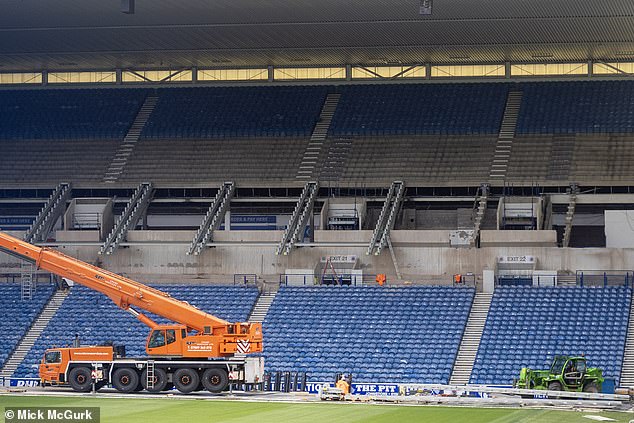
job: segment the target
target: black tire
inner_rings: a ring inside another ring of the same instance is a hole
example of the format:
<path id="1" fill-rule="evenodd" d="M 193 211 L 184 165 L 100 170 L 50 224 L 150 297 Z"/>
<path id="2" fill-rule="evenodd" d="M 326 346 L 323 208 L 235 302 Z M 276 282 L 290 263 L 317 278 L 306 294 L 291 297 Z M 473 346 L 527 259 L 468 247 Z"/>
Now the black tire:
<path id="1" fill-rule="evenodd" d="M 586 384 L 583 388 L 583 392 L 592 393 L 599 393 L 599 388 L 597 383 L 593 381 Z"/>
<path id="2" fill-rule="evenodd" d="M 164 369 L 156 368 L 154 370 L 154 387 L 150 389 L 147 388 L 147 369 L 144 370 L 141 375 L 141 384 L 144 389 L 149 392 L 153 393 L 157 393 L 163 391 L 167 385 L 167 374 Z"/>
<path id="3" fill-rule="evenodd" d="M 214 393 L 218 393 L 223 391 L 227 388 L 229 381 L 227 373 L 225 370 L 217 368 L 211 368 L 204 371 L 202 378 L 202 383 L 205 388 L 210 392 Z"/>
<path id="4" fill-rule="evenodd" d="M 190 393 L 196 390 L 200 382 L 200 378 L 198 374 L 195 370 L 188 368 L 183 368 L 175 371 L 173 375 L 173 384 L 180 392 L 185 393 Z"/>
<path id="5" fill-rule="evenodd" d="M 121 368 L 116 370 L 113 374 L 112 386 L 116 389 L 121 392 L 128 393 L 136 391 L 139 385 L 139 375 L 135 369 L 129 368 Z"/>
<path id="6" fill-rule="evenodd" d="M 92 387 L 91 369 L 84 367 L 75 367 L 70 371 L 69 376 L 69 384 L 73 390 L 80 392 L 90 392 Z"/>
<path id="7" fill-rule="evenodd" d="M 562 391 L 563 389 L 562 385 L 561 383 L 557 381 L 553 381 L 548 384 L 548 390 L 557 391 Z"/>

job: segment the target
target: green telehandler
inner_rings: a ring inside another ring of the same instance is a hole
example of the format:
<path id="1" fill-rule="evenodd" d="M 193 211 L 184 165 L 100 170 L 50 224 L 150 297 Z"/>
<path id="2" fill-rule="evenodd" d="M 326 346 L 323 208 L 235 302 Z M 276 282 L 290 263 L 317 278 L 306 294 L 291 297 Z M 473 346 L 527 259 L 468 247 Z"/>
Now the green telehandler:
<path id="1" fill-rule="evenodd" d="M 534 370 L 527 368 L 521 368 L 519 379 L 514 380 L 514 388 L 544 390 L 597 393 L 601 392 L 602 384 L 604 380 L 601 369 L 587 367 L 587 361 L 585 357 L 555 356 L 550 369 L 546 370 Z"/>

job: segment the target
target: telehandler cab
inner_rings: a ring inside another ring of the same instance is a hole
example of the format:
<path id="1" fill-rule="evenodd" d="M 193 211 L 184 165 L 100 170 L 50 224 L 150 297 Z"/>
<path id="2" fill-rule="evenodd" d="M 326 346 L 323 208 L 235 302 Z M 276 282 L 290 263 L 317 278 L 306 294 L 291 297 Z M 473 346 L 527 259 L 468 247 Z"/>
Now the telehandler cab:
<path id="1" fill-rule="evenodd" d="M 601 392 L 602 384 L 604 380 L 601 369 L 587 367 L 587 361 L 585 357 L 581 356 L 555 356 L 550 369 L 546 370 L 534 370 L 527 368 L 521 368 L 519 379 L 514 380 L 514 387 L 527 389 L 546 390 L 580 392 L 597 393 Z"/>

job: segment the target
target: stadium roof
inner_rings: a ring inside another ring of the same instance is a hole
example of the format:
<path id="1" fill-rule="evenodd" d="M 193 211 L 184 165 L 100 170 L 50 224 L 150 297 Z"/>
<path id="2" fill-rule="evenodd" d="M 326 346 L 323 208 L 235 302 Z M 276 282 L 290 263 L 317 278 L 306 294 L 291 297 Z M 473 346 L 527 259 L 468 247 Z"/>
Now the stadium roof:
<path id="1" fill-rule="evenodd" d="M 230 67 L 271 65 L 282 66 L 300 66 L 342 64 L 457 63 L 611 60 L 634 60 L 634 1 L 624 0 L 433 0 L 431 16 L 420 13 L 427 0 L 136 0 L 136 14 L 121 13 L 119 0 L 24 0 L 16 1 L 4 0 L 0 6 L 0 71 L 126 68 Z"/>

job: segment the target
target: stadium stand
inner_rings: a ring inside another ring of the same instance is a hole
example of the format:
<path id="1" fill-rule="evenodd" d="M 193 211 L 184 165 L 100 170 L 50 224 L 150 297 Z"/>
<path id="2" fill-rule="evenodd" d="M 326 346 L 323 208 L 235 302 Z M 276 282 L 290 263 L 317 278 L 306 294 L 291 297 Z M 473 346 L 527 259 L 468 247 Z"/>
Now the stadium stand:
<path id="1" fill-rule="evenodd" d="M 17 377 L 38 377 L 38 364 L 42 357 L 45 349 L 56 346 L 71 346 L 75 337 L 75 333 L 79 335 L 82 345 L 96 345 L 111 341 L 116 345 L 126 345 L 126 356 L 145 356 L 145 342 L 149 329 L 129 314 L 115 306 L 111 300 L 99 292 L 80 286 L 73 286 L 71 292 L 14 374 Z M 259 292 L 253 287 L 244 287 L 189 284 L 191 285 L 161 285 L 156 287 L 175 297 L 188 302 L 218 317 L 231 321 L 245 321 L 257 298 Z M 149 316 L 159 323 L 168 323 L 165 319 L 150 315 Z"/>
<path id="2" fill-rule="evenodd" d="M 496 144 L 495 136 L 401 136 L 381 137 L 350 137 L 351 149 L 347 156 L 347 161 L 340 179 L 353 182 L 370 181 L 384 181 L 388 183 L 396 178 L 401 178 L 409 182 L 426 181 L 437 183 L 463 181 L 482 181 L 488 178 L 491 160 L 493 156 Z"/>
<path id="3" fill-rule="evenodd" d="M 265 320 L 263 329 L 267 342 L 264 352 L 267 371 L 306 371 L 309 381 L 330 381 L 337 372 L 352 373 L 356 382 L 416 382 L 447 383 L 465 326 L 475 291 L 470 288 L 432 287 L 404 287 L 394 288 L 345 287 L 282 287 L 276 297 Z"/>
<path id="4" fill-rule="evenodd" d="M 588 133 L 629 133 L 634 132 L 634 103 L 630 100 L 634 94 L 634 81 L 593 81 L 591 82 L 560 82 L 526 83 L 521 85 L 524 94 L 517 127 L 517 134 L 565 134 Z"/>
<path id="5" fill-rule="evenodd" d="M 144 139 L 137 144 L 134 155 L 129 159 L 126 170 L 119 181 L 136 183 L 141 180 L 151 180 L 158 183 L 162 182 L 183 183 L 203 181 L 248 180 L 254 181 L 267 180 L 294 180 L 295 176 L 308 142 L 308 138 L 286 137 L 288 138 L 235 138 L 230 140 L 222 139 L 178 139 L 177 155 L 174 142 L 163 139 Z"/>
<path id="6" fill-rule="evenodd" d="M 0 330 L 3 336 L 3 341 L 0 347 L 0 368 L 3 367 L 9 355 L 16 347 L 19 342 L 47 302 L 50 298 L 53 292 L 53 284 L 43 283 L 38 284 L 35 292 L 31 300 L 21 300 L 21 285 L 18 283 L 2 283 L 0 286 L 0 306 L 5 316 L 0 322 Z"/>
<path id="7" fill-rule="evenodd" d="M 503 287 L 495 291 L 471 378 L 471 383 L 496 384 L 510 385 L 523 366 L 535 369 L 549 368 L 554 355 L 576 355 L 585 354 L 591 366 L 602 368 L 605 377 L 614 378 L 618 384 L 625 345 L 632 289 L 623 287 L 593 288 L 547 288 Z"/>
<path id="8" fill-rule="evenodd" d="M 360 135 L 364 136 L 381 135 L 467 134 L 497 134 L 502 120 L 508 89 L 508 84 L 404 84 L 402 85 L 373 85 L 345 86 L 340 88 L 342 95 L 330 129 L 330 135 Z"/>
<path id="9" fill-rule="evenodd" d="M 564 180 L 586 181 L 590 183 L 607 182 L 628 182 L 634 178 L 634 170 L 630 165 L 634 157 L 634 137 L 629 135 L 583 134 L 575 135 L 523 135 L 515 138 L 507 175 L 507 179 L 514 182 L 522 182 L 540 180 L 551 181 Z"/>
<path id="10" fill-rule="evenodd" d="M 25 140 L 42 139 L 46 140 L 69 139 L 98 140 L 111 139 L 123 139 L 140 108 L 148 91 L 140 89 L 57 89 L 53 90 L 12 90 L 0 92 L 0 140 Z"/>
<path id="11" fill-rule="evenodd" d="M 411 183 L 457 184 L 487 181 L 509 89 L 524 91 L 506 176 L 509 182 L 571 181 L 594 183 L 628 183 L 634 176 L 630 163 L 634 160 L 633 130 L 634 105 L 629 104 L 628 95 L 634 86 L 632 81 L 596 81 L 588 82 L 413 84 L 391 84 L 328 86 L 216 87 L 141 89 L 86 89 L 10 90 L 0 92 L 0 182 L 31 184 L 70 181 L 84 183 L 101 183 L 144 99 L 152 92 L 159 99 L 118 181 L 135 184 L 142 180 L 180 184 L 233 180 L 243 182 L 294 181 L 327 93 L 342 93 L 329 133 L 315 165 L 320 179 L 354 183 L 385 183 L 399 177 Z"/>
<path id="12" fill-rule="evenodd" d="M 26 183 L 39 184 L 44 183 L 52 185 L 66 181 L 95 183 L 101 181 L 119 145 L 115 140 L 102 140 L 98 141 L 80 139 L 11 141 L 0 139 L 0 181 L 8 183 Z"/>
<path id="13" fill-rule="evenodd" d="M 164 89 L 159 91 L 159 101 L 142 134 L 143 138 L 234 138 L 257 137 L 305 137 L 310 136 L 329 88 L 324 86 L 298 86 L 296 87 L 233 87 L 211 88 L 182 88 Z"/>

